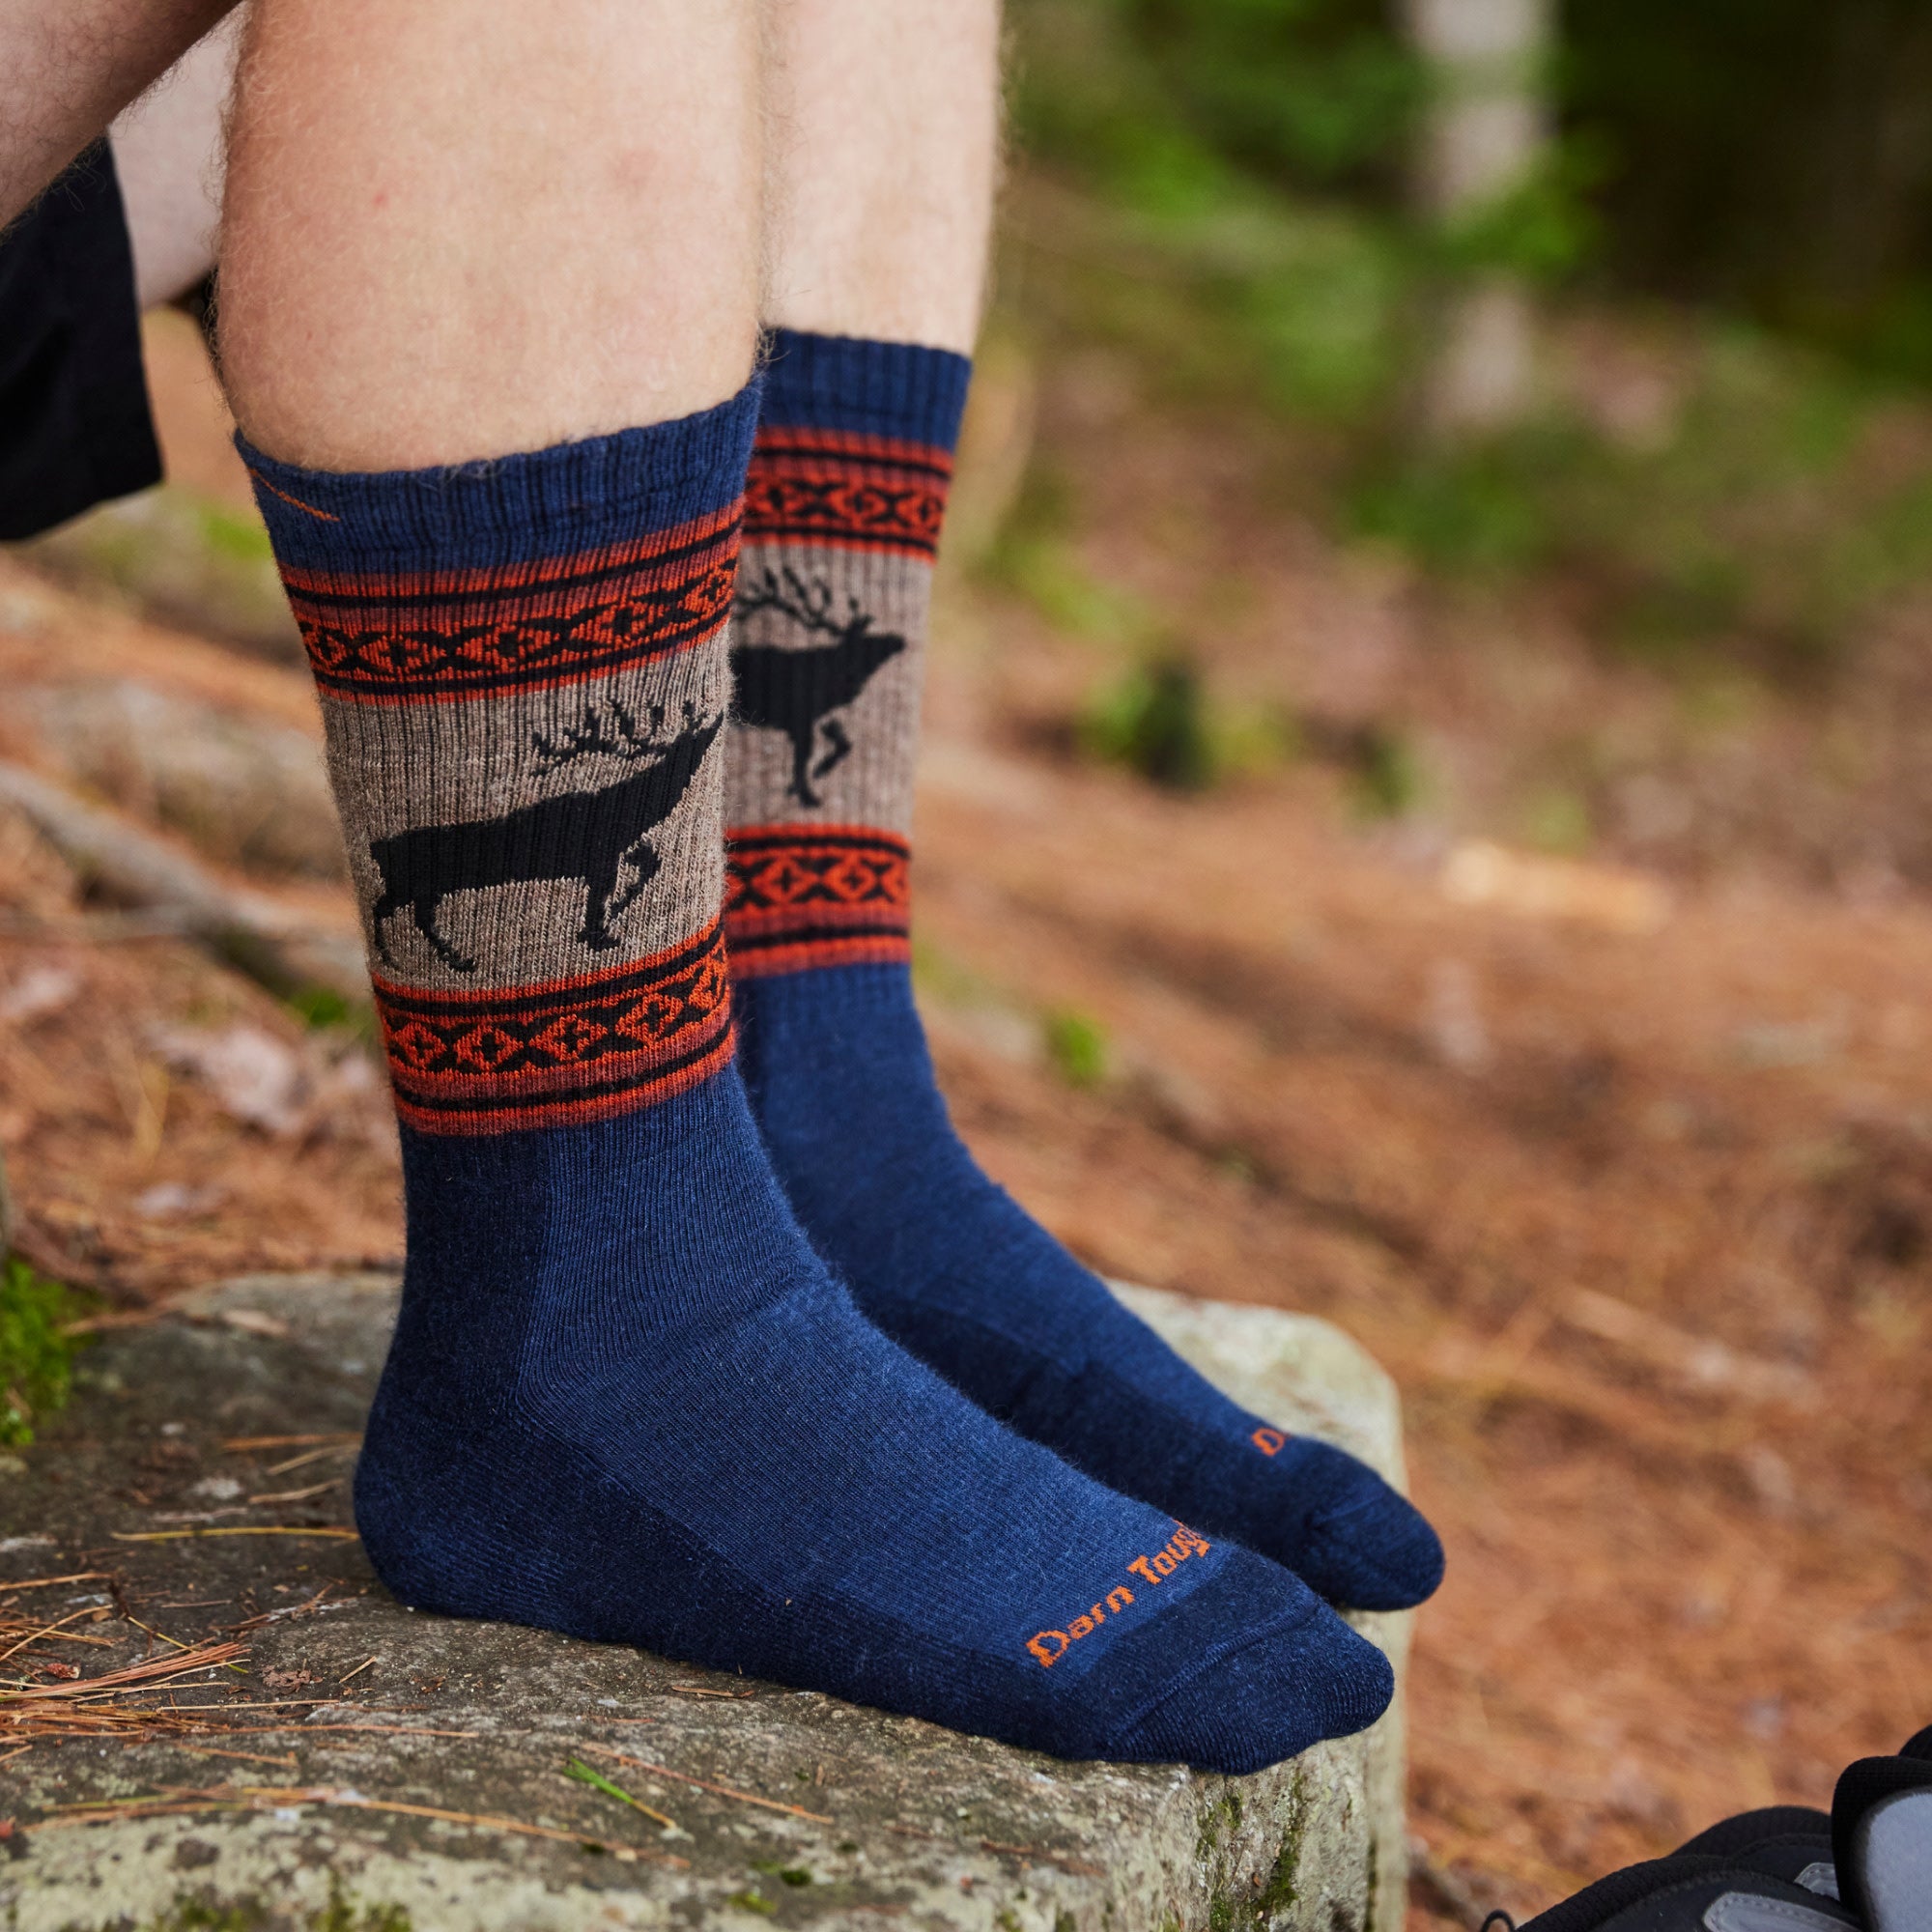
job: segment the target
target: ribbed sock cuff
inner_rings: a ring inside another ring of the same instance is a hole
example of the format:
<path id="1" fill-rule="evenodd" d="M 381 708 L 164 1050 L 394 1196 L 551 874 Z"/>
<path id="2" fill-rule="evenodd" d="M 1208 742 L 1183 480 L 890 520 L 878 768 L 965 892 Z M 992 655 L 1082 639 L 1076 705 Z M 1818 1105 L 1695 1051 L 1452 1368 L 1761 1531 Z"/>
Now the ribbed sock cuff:
<path id="1" fill-rule="evenodd" d="M 279 562 L 284 568 L 403 567 L 480 567 L 594 548 L 639 532 L 668 528 L 728 509 L 741 494 L 760 412 L 760 382 L 755 378 L 737 396 L 709 410 L 670 421 L 537 450 L 450 466 L 378 472 L 324 472 L 278 462 L 236 437 Z"/>
<path id="2" fill-rule="evenodd" d="M 851 431 L 952 449 L 956 443 L 972 368 L 969 358 L 952 352 L 923 346 L 778 328 L 768 334 L 761 419 L 763 426 Z"/>

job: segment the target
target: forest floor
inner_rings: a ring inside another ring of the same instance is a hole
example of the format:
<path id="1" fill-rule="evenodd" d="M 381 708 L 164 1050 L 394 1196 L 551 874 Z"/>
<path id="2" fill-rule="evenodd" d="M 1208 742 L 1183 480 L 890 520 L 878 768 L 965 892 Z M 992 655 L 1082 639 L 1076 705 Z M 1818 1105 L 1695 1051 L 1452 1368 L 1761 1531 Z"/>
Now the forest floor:
<path id="1" fill-rule="evenodd" d="M 1837 1769 L 1932 1719 L 1932 904 L 1847 844 L 1843 867 L 1785 864 L 1776 816 L 1827 718 L 1765 700 L 1697 768 L 1732 773 L 1730 832 L 1679 865 L 1615 850 L 1553 857 L 1496 842 L 1482 787 L 1370 820 L 1348 764 L 1312 753 L 1185 796 L 1080 754 L 1074 723 L 1119 662 L 984 570 L 944 583 L 931 673 L 917 864 L 920 983 L 954 1116 L 990 1171 L 1095 1267 L 1172 1290 L 1321 1313 L 1359 1337 L 1402 1385 L 1414 1493 L 1445 1534 L 1449 1580 L 1419 1618 L 1411 1689 L 1412 1824 L 1440 1881 L 1415 1887 L 1413 1926 L 1462 1924 L 1470 1904 L 1530 1912 L 1619 1863 L 1663 1852 L 1724 1813 L 1774 1801 L 1827 1803 Z M 107 913 L 24 819 L 0 812 L 0 1130 L 30 1256 L 133 1310 L 213 1274 L 393 1260 L 402 1240 L 394 1138 L 380 1076 L 352 1028 L 305 1018 L 190 944 Z M 1443 598 L 1267 502 L 1249 444 L 1143 413 L 1118 370 L 1092 359 L 1004 384 L 993 363 L 959 492 L 962 526 L 998 519 L 1039 449 L 1092 484 L 1064 548 L 1082 578 L 1195 612 L 1217 691 L 1287 694 L 1347 733 L 1395 706 L 1442 769 L 1499 771 L 1608 716 L 1670 719 L 1683 707 L 1658 679 L 1601 663 L 1548 608 Z M 324 841 L 308 681 L 270 625 L 165 623 L 70 551 L 0 554 L 0 750 L 177 837 L 323 923 L 354 923 Z M 174 332 L 157 345 L 157 400 L 176 475 L 246 523 L 205 370 Z"/>

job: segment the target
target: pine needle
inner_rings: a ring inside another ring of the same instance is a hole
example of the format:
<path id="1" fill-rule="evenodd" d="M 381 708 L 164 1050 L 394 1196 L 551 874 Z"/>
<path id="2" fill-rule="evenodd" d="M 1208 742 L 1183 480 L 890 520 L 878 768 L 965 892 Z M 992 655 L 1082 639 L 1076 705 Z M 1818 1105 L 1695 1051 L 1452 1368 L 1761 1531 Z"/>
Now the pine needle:
<path id="1" fill-rule="evenodd" d="M 153 1659 L 99 1676 L 45 1686 L 27 1686 L 0 1690 L 0 1710 L 27 1708 L 55 1701 L 93 1697 L 105 1690 L 139 1685 L 162 1689 L 167 1681 L 226 1663 L 246 1654 L 246 1646 L 232 1641 L 206 1644 L 172 1656 Z"/>
<path id="2" fill-rule="evenodd" d="M 565 1775 L 622 1802 L 660 1824 L 666 1832 L 681 1832 L 675 1821 L 642 1802 L 579 1759 L 571 1758 L 566 1765 Z"/>
<path id="3" fill-rule="evenodd" d="M 135 1543 L 235 1536 L 274 1535 L 313 1538 L 357 1540 L 357 1532 L 348 1528 L 278 1525 L 274 1526 L 226 1526 L 212 1528 L 188 1528 L 145 1532 L 110 1532 L 114 1540 Z"/>
<path id="4" fill-rule="evenodd" d="M 815 1813 L 799 1806 L 741 1791 L 628 1755 L 611 1747 L 586 1742 L 581 1747 L 610 1757 L 627 1766 L 688 1784 L 729 1799 L 819 1823 L 830 1824 L 836 1822 L 830 1816 Z"/>

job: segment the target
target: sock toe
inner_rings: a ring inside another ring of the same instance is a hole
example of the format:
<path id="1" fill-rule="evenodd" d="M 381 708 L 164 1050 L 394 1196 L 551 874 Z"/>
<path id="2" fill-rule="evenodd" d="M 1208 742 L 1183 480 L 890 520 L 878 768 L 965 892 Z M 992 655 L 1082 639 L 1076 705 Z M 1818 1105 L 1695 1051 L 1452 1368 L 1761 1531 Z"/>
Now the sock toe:
<path id="1" fill-rule="evenodd" d="M 735 994 L 748 1078 L 773 1161 L 808 1232 L 879 1327 L 986 1410 L 1116 1492 L 1147 1501 L 1205 1533 L 1236 1541 L 1301 1576 L 1328 1600 L 1356 1608 L 1406 1608 L 1430 1595 L 1442 1574 L 1442 1548 L 1419 1515 L 1362 1463 L 1317 1438 L 1293 1435 L 1243 1410 L 1197 1372 L 977 1170 L 947 1121 L 903 968 L 857 965 L 753 978 Z"/>
<path id="2" fill-rule="evenodd" d="M 1221 1653 L 1113 1735 L 1103 1754 L 1122 1761 L 1185 1763 L 1197 1769 L 1242 1776 L 1293 1757 L 1322 1740 L 1353 1734 L 1377 1721 L 1394 1695 L 1394 1673 L 1387 1658 L 1323 1605 L 1311 1617 L 1279 1621 Z"/>
<path id="3" fill-rule="evenodd" d="M 1320 1594 L 1331 1602 L 1356 1609 L 1388 1610 L 1412 1607 L 1432 1596 L 1443 1577 L 1445 1559 L 1439 1537 L 1419 1511 L 1380 1477 L 1337 1450 L 1325 1455 L 1346 1467 L 1335 1470 L 1339 1493 L 1310 1515 L 1292 1566 Z"/>

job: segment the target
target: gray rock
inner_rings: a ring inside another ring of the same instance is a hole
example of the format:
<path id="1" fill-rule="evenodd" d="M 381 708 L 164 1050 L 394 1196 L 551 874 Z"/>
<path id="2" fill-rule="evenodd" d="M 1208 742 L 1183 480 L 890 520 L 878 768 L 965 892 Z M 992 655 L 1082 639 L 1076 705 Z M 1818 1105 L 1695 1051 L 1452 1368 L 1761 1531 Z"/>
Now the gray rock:
<path id="1" fill-rule="evenodd" d="M 124 1617 L 189 1645 L 231 1634 L 246 1658 L 118 1701 L 173 1714 L 129 1735 L 34 1740 L 0 1707 L 0 1923 L 10 1932 L 585 1932 L 586 1928 L 810 1926 L 836 1932 L 897 1924 L 942 1932 L 1398 1931 L 1405 1908 L 1400 1706 L 1370 1732 L 1249 1777 L 1053 1760 L 840 1702 L 520 1628 L 442 1620 L 404 1610 L 375 1582 L 346 1526 L 352 1446 L 393 1317 L 393 1281 L 371 1277 L 253 1277 L 202 1292 L 156 1324 L 111 1332 L 87 1358 L 75 1401 L 0 1491 L 0 1578 L 75 1577 L 0 1595 L 0 1617 L 43 1616 L 106 1646 L 33 1646 L 16 1657 L 71 1659 L 88 1677 L 168 1651 Z M 1217 1381 L 1277 1425 L 1327 1435 L 1400 1480 L 1399 1418 L 1390 1382 L 1353 1343 L 1319 1320 L 1122 1289 L 1127 1299 Z M 575 1757 L 676 1823 L 674 1832 L 565 1772 Z M 1358 1620 L 1402 1664 L 1406 1619 Z M 258 1436 L 324 1438 L 237 1449 Z"/>

